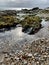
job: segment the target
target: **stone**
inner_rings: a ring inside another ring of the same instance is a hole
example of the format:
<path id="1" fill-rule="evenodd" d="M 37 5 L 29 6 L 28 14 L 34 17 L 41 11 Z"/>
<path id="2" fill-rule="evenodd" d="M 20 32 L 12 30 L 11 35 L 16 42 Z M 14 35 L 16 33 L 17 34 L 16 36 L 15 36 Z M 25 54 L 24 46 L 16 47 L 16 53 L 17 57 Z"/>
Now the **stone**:
<path id="1" fill-rule="evenodd" d="M 34 53 L 34 56 L 37 56 L 38 54 L 39 53 Z"/>
<path id="2" fill-rule="evenodd" d="M 18 61 L 19 61 L 19 58 L 17 57 L 13 58 Z"/>
<path id="3" fill-rule="evenodd" d="M 32 54 L 30 53 L 29 52 L 28 57 L 32 57 Z"/>
<path id="4" fill-rule="evenodd" d="M 39 64 L 39 61 L 37 61 L 37 64 Z"/>
<path id="5" fill-rule="evenodd" d="M 4 55 L 0 55 L 0 62 L 1 64 L 4 60 Z"/>
<path id="6" fill-rule="evenodd" d="M 24 61 L 24 65 L 27 65 L 27 61 L 25 59 Z"/>

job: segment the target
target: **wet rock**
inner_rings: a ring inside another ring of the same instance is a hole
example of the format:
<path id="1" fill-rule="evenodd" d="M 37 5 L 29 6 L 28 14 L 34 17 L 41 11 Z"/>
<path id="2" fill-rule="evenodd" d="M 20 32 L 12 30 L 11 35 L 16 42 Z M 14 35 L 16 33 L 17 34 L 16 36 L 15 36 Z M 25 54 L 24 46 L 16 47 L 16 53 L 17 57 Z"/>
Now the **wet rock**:
<path id="1" fill-rule="evenodd" d="M 18 61 L 21 59 L 17 57 L 13 58 Z"/>
<path id="2" fill-rule="evenodd" d="M 30 54 L 29 52 L 28 57 L 30 57 L 31 59 L 32 55 L 31 52 Z"/>
<path id="3" fill-rule="evenodd" d="M 34 56 L 38 56 L 38 53 L 35 53 Z"/>
<path id="4" fill-rule="evenodd" d="M 27 61 L 25 59 L 23 63 L 25 65 L 27 65 Z"/>
<path id="5" fill-rule="evenodd" d="M 37 61 L 37 65 L 39 65 L 39 61 Z"/>
<path id="6" fill-rule="evenodd" d="M 0 62 L 1 64 L 4 60 L 4 55 L 0 55 Z"/>

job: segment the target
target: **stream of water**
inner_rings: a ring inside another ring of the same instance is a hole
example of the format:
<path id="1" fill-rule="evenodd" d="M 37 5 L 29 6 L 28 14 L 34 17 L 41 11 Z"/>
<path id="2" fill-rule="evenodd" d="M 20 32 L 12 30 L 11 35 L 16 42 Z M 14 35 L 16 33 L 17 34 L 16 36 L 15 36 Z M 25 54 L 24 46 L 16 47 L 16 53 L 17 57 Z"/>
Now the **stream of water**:
<path id="1" fill-rule="evenodd" d="M 0 32 L 0 48 L 6 45 L 5 44 L 15 45 L 14 44 L 18 43 L 18 44 L 30 43 L 33 42 L 35 40 L 40 38 L 49 38 L 49 21 L 46 21 L 43 18 L 42 23 L 41 23 L 43 28 L 40 29 L 37 33 L 34 34 L 34 35 L 29 35 L 27 33 L 24 33 L 22 32 L 22 27 L 16 27 L 15 29 L 9 30 L 10 31 Z M 8 45 L 7 45 L 8 46 Z M 1 50 L 1 49 L 0 50 Z"/>

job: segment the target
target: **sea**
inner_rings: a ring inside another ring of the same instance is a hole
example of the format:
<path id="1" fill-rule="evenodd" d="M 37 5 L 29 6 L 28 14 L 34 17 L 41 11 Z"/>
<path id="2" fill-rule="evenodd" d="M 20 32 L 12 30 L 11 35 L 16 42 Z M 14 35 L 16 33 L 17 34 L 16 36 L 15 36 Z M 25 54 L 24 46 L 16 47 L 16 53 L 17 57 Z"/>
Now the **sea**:
<path id="1" fill-rule="evenodd" d="M 28 9 L 33 9 L 31 8 L 15 8 L 11 7 L 13 8 L 7 7 L 0 7 L 0 10 L 17 10 L 26 9 L 30 10 Z"/>

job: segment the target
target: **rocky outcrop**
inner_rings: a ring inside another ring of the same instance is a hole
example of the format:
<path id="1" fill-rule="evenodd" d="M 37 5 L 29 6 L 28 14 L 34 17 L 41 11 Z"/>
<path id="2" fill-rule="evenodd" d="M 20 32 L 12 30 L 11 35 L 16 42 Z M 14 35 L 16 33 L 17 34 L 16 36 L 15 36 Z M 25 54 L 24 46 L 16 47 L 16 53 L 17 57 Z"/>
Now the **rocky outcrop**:
<path id="1" fill-rule="evenodd" d="M 5 28 L 9 29 L 11 27 L 15 27 L 19 22 L 19 18 L 18 20 L 15 16 L 11 16 L 7 15 L 8 16 L 0 16 L 0 29 Z"/>
<path id="2" fill-rule="evenodd" d="M 14 10 L 3 10 L 5 11 L 0 11 L 0 16 L 5 16 L 9 15 L 13 16 L 17 15 L 17 12 Z"/>
<path id="3" fill-rule="evenodd" d="M 23 20 L 22 20 L 20 24 L 21 24 L 23 28 L 22 31 L 29 34 L 33 34 L 37 32 L 41 27 L 41 21 L 42 21 L 40 17 L 36 16 L 31 16 L 29 17 L 30 16 L 27 17 Z"/>

